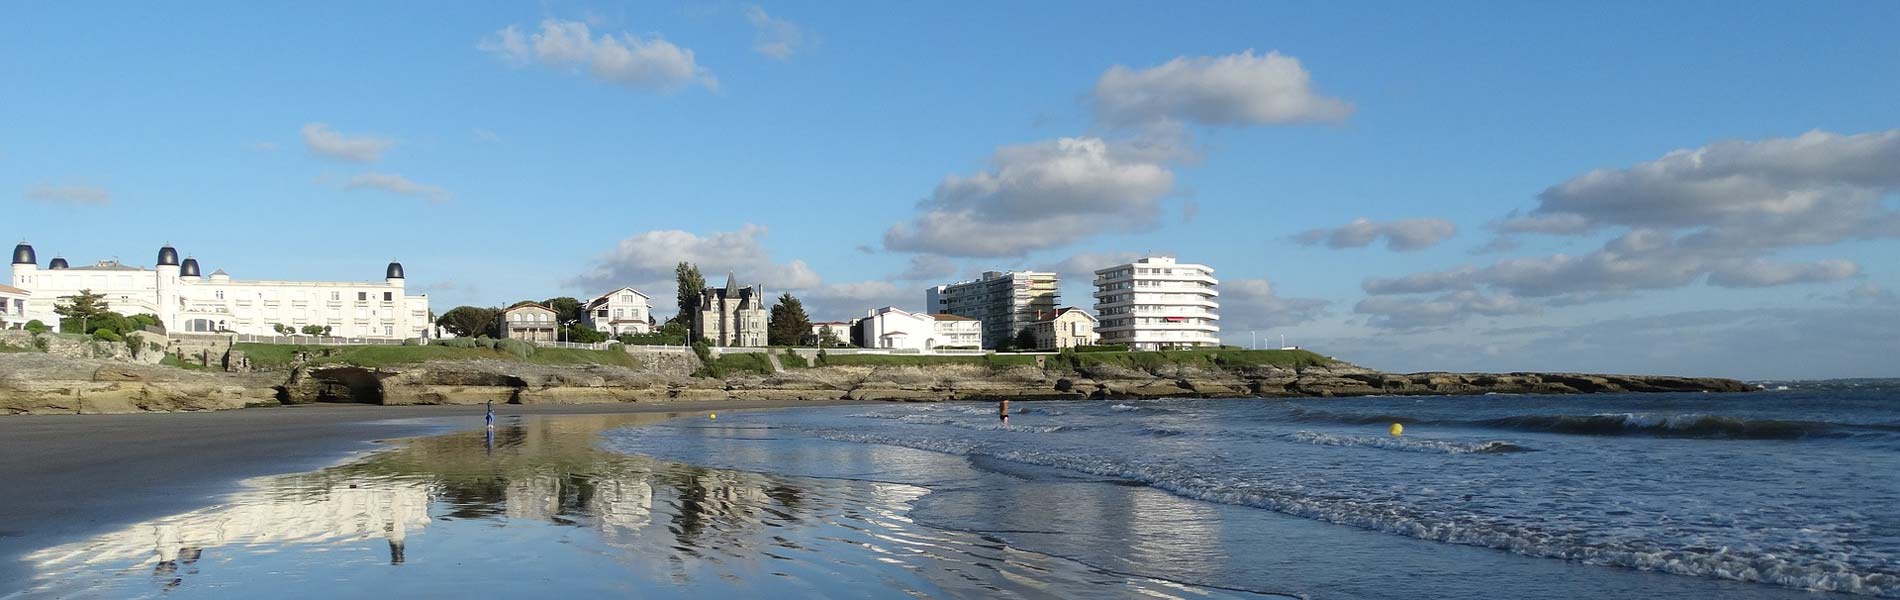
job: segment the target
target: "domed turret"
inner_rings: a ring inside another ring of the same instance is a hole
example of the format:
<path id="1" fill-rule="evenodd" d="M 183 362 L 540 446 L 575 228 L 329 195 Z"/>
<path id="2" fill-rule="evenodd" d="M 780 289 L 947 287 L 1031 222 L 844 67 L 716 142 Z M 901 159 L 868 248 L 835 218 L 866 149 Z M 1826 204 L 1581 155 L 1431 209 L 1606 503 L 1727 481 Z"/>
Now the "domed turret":
<path id="1" fill-rule="evenodd" d="M 386 269 L 386 279 L 404 279 L 404 269 L 400 262 L 390 262 Z"/>
<path id="2" fill-rule="evenodd" d="M 198 277 L 201 275 L 199 263 L 192 257 L 188 257 L 182 262 L 180 276 L 183 277 Z"/>
<path id="3" fill-rule="evenodd" d="M 160 249 L 157 259 L 157 266 L 179 266 L 179 257 L 176 249 L 168 244 Z"/>
<path id="4" fill-rule="evenodd" d="M 25 264 L 37 264 L 37 258 L 34 249 L 28 244 L 23 242 L 15 246 L 12 264 L 18 265 Z"/>
<path id="5" fill-rule="evenodd" d="M 69 264 L 67 260 L 62 257 L 55 257 L 49 264 L 49 270 L 60 270 L 69 268 Z"/>

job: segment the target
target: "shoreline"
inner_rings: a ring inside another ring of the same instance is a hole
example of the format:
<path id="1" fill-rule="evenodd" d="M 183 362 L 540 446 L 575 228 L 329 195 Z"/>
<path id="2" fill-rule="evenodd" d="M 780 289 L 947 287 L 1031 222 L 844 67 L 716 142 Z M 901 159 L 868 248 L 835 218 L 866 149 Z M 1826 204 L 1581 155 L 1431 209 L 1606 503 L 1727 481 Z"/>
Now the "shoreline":
<path id="1" fill-rule="evenodd" d="M 15 592 L 33 570 L 19 561 L 26 553 L 122 525 L 210 504 L 234 490 L 237 483 L 250 478 L 320 469 L 388 447 L 387 442 L 481 428 L 484 406 L 421 406 L 308 405 L 205 412 L 195 414 L 154 412 L 107 415 L 16 415 L 0 421 L 0 481 L 8 482 L 8 500 L 0 505 L 0 598 Z M 497 418 L 756 410 L 850 404 L 846 401 L 686 401 L 662 403 L 497 406 Z"/>

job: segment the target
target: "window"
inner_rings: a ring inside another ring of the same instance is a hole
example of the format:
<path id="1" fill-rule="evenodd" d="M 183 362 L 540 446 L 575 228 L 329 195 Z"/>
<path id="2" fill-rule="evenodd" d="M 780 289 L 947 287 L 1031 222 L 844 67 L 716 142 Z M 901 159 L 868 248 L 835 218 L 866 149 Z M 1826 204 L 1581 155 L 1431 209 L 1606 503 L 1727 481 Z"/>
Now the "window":
<path id="1" fill-rule="evenodd" d="M 383 293 L 383 301 L 388 302 L 393 301 L 393 292 L 387 292 L 387 291 Z"/>
<path id="2" fill-rule="evenodd" d="M 222 290 L 214 291 L 214 295 L 215 299 L 222 300 L 225 298 L 224 292 Z"/>
<path id="3" fill-rule="evenodd" d="M 367 301 L 368 297 L 367 292 L 358 292 L 358 296 L 357 299 L 359 302 L 363 301 Z"/>
<path id="4" fill-rule="evenodd" d="M 330 294 L 330 301 L 340 301 L 340 292 L 332 291 Z"/>

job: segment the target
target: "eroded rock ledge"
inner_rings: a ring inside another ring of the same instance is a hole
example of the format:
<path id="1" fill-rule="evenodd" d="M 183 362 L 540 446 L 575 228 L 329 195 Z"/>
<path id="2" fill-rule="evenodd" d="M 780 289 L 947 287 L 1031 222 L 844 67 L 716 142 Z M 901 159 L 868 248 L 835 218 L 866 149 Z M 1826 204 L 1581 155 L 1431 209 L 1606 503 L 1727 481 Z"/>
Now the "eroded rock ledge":
<path id="1" fill-rule="evenodd" d="M 676 400 L 820 400 L 839 399 L 919 402 L 1008 399 L 1114 399 L 1184 397 L 1318 397 L 1385 395 L 1556 394 L 1628 392 L 1737 392 L 1755 389 L 1739 381 L 1710 378 L 1542 373 L 1384 373 L 1341 362 L 1303 368 L 1257 367 L 1225 369 L 1170 367 L 1150 371 L 1116 367 L 1095 367 L 1079 370 L 1048 370 L 1025 366 L 998 370 L 972 365 L 877 367 L 856 366 L 794 369 L 768 376 L 745 374 L 717 380 L 607 365 L 547 366 L 505 361 L 455 361 L 377 368 L 337 365 L 300 366 L 287 372 L 225 373 L 27 353 L 0 354 L 0 414 L 219 410 L 258 405 L 346 402 L 393 405 L 424 404 L 660 402 Z"/>

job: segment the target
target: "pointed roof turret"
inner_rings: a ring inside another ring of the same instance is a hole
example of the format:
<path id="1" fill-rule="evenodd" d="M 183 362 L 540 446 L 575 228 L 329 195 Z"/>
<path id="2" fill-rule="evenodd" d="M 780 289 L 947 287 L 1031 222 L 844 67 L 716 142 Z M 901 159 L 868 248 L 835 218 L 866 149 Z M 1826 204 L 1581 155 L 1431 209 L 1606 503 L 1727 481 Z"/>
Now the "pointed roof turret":
<path id="1" fill-rule="evenodd" d="M 724 294 L 729 295 L 735 293 L 737 287 L 736 282 L 736 278 L 733 273 L 734 272 L 729 271 L 727 281 L 724 288 Z"/>

